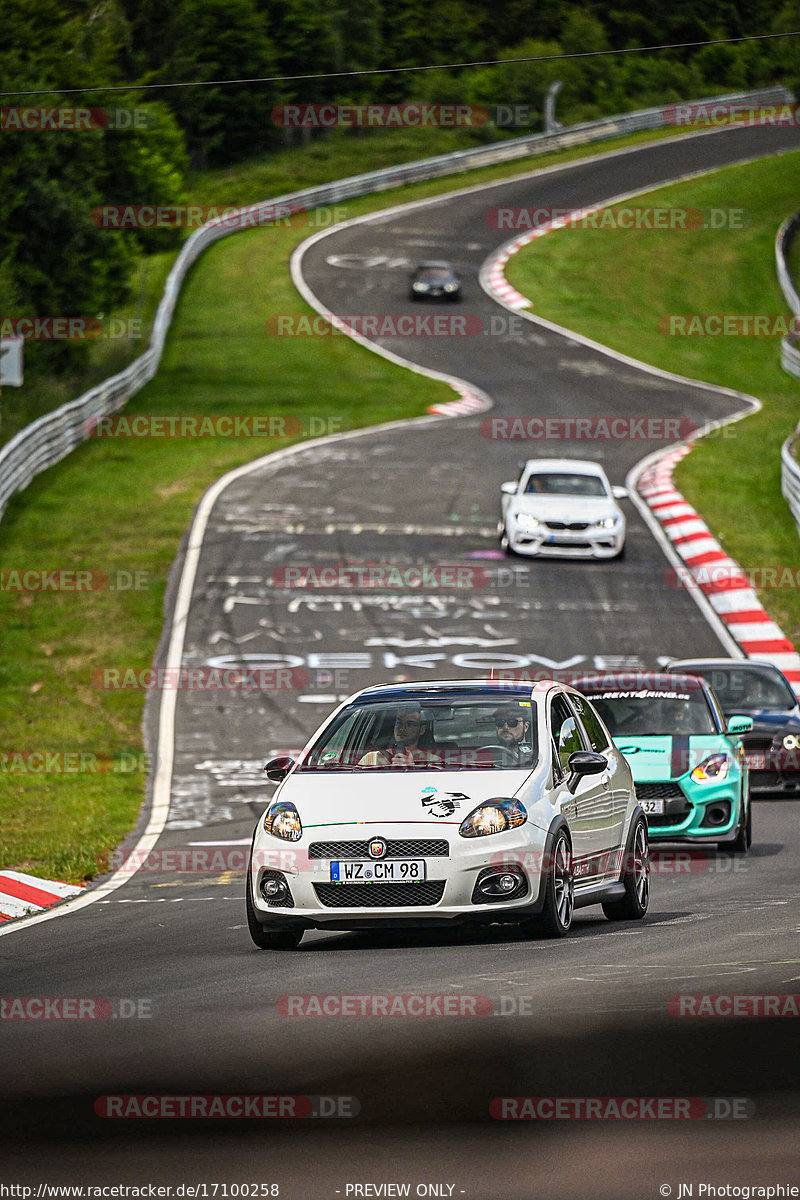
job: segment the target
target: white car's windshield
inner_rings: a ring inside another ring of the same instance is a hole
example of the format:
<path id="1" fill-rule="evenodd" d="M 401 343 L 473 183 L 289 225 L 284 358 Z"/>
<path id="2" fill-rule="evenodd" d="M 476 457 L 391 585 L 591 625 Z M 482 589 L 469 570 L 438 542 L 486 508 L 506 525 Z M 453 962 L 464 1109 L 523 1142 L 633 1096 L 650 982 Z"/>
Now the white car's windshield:
<path id="1" fill-rule="evenodd" d="M 531 769 L 538 758 L 531 701 L 517 696 L 458 695 L 454 697 L 429 699 L 422 695 L 394 699 L 363 701 L 346 707 L 313 745 L 299 766 L 299 771 L 350 770 L 392 770 Z"/>
<path id="2" fill-rule="evenodd" d="M 602 497 L 608 494 L 602 479 L 594 475 L 571 473 L 546 472 L 529 475 L 525 485 L 525 494 L 560 495 L 595 497 Z"/>

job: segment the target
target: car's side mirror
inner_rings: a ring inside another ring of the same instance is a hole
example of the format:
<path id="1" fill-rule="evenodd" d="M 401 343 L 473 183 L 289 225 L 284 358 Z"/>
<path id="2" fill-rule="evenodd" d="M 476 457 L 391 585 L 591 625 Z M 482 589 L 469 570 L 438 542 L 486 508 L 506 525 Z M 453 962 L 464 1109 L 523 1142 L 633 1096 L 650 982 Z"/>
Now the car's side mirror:
<path id="1" fill-rule="evenodd" d="M 623 486 L 617 485 L 612 487 L 612 492 L 615 499 L 622 500 L 629 498 L 629 493 L 627 488 Z"/>
<path id="2" fill-rule="evenodd" d="M 296 764 L 294 759 L 288 756 L 280 756 L 267 762 L 264 768 L 264 770 L 270 780 L 274 782 L 282 782 Z"/>
<path id="3" fill-rule="evenodd" d="M 727 724 L 727 732 L 734 734 L 740 734 L 751 731 L 754 726 L 753 718 L 743 715 L 733 715 L 729 717 Z"/>
<path id="4" fill-rule="evenodd" d="M 580 780 L 583 776 L 599 774 L 608 769 L 609 764 L 604 755 L 593 751 L 575 751 L 568 757 L 568 764 L 570 771 L 567 781 L 567 786 L 570 792 L 574 792 Z"/>
<path id="5" fill-rule="evenodd" d="M 508 495 L 514 495 L 517 491 L 517 483 L 514 481 L 506 481 L 501 484 L 501 493 Z"/>

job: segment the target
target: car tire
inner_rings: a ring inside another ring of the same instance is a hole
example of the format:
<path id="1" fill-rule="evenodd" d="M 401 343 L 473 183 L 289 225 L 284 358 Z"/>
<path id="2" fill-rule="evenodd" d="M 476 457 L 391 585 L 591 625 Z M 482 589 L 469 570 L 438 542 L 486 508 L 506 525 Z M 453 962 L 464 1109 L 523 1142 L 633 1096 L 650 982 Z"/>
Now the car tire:
<path id="1" fill-rule="evenodd" d="M 741 823 L 735 839 L 732 843 L 728 843 L 726 848 L 735 854 L 746 854 L 752 843 L 752 805 L 748 805 L 745 817 Z"/>
<path id="2" fill-rule="evenodd" d="M 286 950 L 295 949 L 299 944 L 303 935 L 303 931 L 285 930 L 265 930 L 258 921 L 251 897 L 249 868 L 246 884 L 246 904 L 248 928 L 252 940 L 259 949 Z"/>
<path id="3" fill-rule="evenodd" d="M 646 819 L 638 818 L 626 854 L 626 861 L 620 881 L 625 886 L 625 896 L 619 900 L 604 902 L 602 906 L 605 916 L 610 920 L 638 920 L 644 917 L 649 906 L 650 880 L 649 843 Z"/>
<path id="4" fill-rule="evenodd" d="M 549 938 L 562 938 L 569 932 L 574 914 L 574 874 L 572 868 L 572 847 L 566 830 L 562 827 L 555 835 L 547 869 L 543 908 L 539 915 L 525 923 L 526 932 Z"/>

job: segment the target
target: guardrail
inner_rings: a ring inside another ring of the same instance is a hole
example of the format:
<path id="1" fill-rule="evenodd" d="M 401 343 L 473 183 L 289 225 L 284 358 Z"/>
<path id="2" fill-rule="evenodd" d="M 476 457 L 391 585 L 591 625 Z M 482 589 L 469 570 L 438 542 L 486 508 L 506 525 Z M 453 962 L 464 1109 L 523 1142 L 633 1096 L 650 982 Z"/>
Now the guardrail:
<path id="1" fill-rule="evenodd" d="M 148 349 L 123 371 L 24 428 L 0 452 L 0 517 L 12 496 L 26 487 L 37 474 L 60 461 L 89 436 L 95 418 L 116 412 L 156 374 L 180 289 L 187 272 L 203 251 L 216 241 L 235 232 L 269 222 L 270 217 L 281 216 L 413 183 L 527 157 L 530 153 L 575 146 L 638 131 L 672 127 L 675 123 L 666 116 L 676 105 L 634 111 L 572 126 L 555 133 L 534 134 L 374 171 L 287 194 L 242 209 L 212 221 L 193 233 L 184 243 L 171 270 L 155 318 Z M 737 93 L 685 102 L 692 105 L 766 106 L 792 102 L 793 94 L 781 86 L 745 93 Z"/>
<path id="2" fill-rule="evenodd" d="M 800 297 L 789 272 L 787 258 L 790 245 L 800 229 L 800 211 L 783 222 L 776 236 L 775 254 L 778 279 L 788 306 L 795 315 L 800 319 Z M 795 433 L 784 442 L 781 452 L 781 490 L 789 505 L 800 533 L 800 467 L 792 451 L 792 443 L 800 431 L 800 423 Z M 781 340 L 781 364 L 784 370 L 800 379 L 800 353 L 797 336 L 787 336 Z"/>
<path id="3" fill-rule="evenodd" d="M 800 211 L 783 222 L 776 236 L 775 252 L 778 280 L 788 305 L 795 316 L 800 317 L 800 297 L 789 272 L 787 258 L 790 246 L 800 227 Z M 781 366 L 788 372 L 800 378 L 800 352 L 797 336 L 788 336 L 782 339 L 781 350 Z"/>

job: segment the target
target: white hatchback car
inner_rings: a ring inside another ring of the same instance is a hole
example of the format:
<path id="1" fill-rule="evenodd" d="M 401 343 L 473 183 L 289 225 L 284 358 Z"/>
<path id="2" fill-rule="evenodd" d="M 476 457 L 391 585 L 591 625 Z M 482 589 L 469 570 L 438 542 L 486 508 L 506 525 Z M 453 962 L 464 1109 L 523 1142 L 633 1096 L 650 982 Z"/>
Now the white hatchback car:
<path id="1" fill-rule="evenodd" d="M 556 938 L 568 933 L 575 908 L 601 903 L 609 919 L 639 919 L 647 910 L 649 895 L 647 821 L 636 799 L 630 768 L 589 701 L 572 688 L 548 680 L 532 685 L 483 680 L 369 687 L 347 700 L 326 720 L 299 757 L 274 759 L 264 769 L 280 785 L 254 830 L 245 897 L 250 935 L 260 949 L 295 948 L 306 931 L 513 921 Z"/>
<path id="2" fill-rule="evenodd" d="M 501 487 L 501 520 L 499 526 L 502 549 L 522 555 L 545 555 L 603 559 L 623 557 L 627 520 L 616 501 L 629 495 L 624 487 L 612 487 L 602 467 L 592 461 L 573 459 L 531 459 L 524 464 L 518 480 L 505 482 Z"/>

